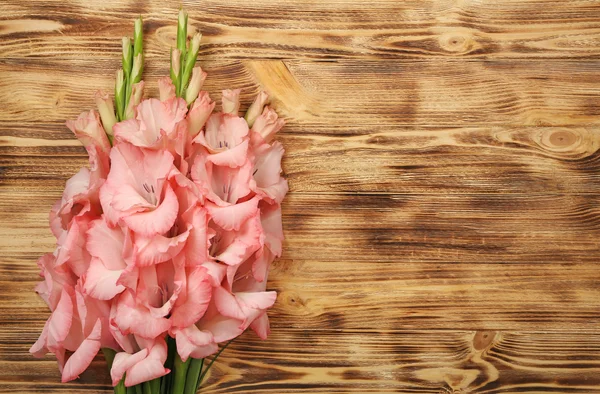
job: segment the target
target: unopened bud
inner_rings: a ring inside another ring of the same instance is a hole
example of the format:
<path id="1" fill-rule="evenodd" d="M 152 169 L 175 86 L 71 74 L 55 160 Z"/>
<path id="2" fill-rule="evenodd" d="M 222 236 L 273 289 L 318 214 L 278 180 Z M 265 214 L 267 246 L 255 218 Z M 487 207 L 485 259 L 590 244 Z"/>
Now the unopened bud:
<path id="1" fill-rule="evenodd" d="M 246 113 L 245 118 L 247 122 L 249 127 L 252 127 L 257 118 L 262 114 L 264 106 L 268 103 L 269 97 L 265 91 L 261 91 L 257 96 L 253 103 L 251 104 Z"/>
<path id="2" fill-rule="evenodd" d="M 207 73 L 203 71 L 200 67 L 195 67 L 192 72 L 192 76 L 188 87 L 186 91 L 185 99 L 189 106 L 198 96 L 200 90 L 207 76 Z"/>
<path id="3" fill-rule="evenodd" d="M 222 111 L 225 113 L 236 115 L 238 114 L 240 105 L 240 97 L 241 89 L 229 90 L 223 90 L 222 95 Z"/>

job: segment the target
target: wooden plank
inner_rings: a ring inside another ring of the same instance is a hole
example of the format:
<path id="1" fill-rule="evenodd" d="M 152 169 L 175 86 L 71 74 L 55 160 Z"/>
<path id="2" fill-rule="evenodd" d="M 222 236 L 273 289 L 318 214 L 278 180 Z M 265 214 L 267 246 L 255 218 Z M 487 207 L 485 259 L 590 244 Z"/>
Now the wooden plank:
<path id="1" fill-rule="evenodd" d="M 570 58 L 598 56 L 600 52 L 600 6 L 597 2 L 584 0 L 489 0 L 485 1 L 389 0 L 374 0 L 367 3 L 343 1 L 235 0 L 230 1 L 207 0 L 199 2 L 185 2 L 185 8 L 190 12 L 190 24 L 203 32 L 202 58 L 313 58 L 322 59 L 343 58 L 380 59 L 448 57 L 461 58 Z M 145 18 L 147 58 L 165 58 L 169 48 L 175 45 L 177 6 L 165 4 L 162 0 L 129 3 L 115 0 L 88 2 L 84 8 L 77 1 L 9 0 L 3 2 L 0 24 L 0 57 L 22 58 L 26 57 L 79 58 L 115 58 L 121 50 L 120 37 L 132 34 L 133 19 L 140 14 Z"/>
<path id="2" fill-rule="evenodd" d="M 600 171 L 600 130 L 596 127 L 482 127 L 478 128 L 374 127 L 365 130 L 356 130 L 356 135 L 343 136 L 326 134 L 297 122 L 290 122 L 278 137 L 286 149 L 283 167 L 293 193 L 395 193 L 410 194 L 519 193 L 600 193 L 600 180 L 596 174 Z M 41 181 L 47 189 L 60 190 L 67 179 L 88 163 L 86 153 L 72 134 L 61 122 L 41 124 L 31 127 L 17 125 L 4 129 L 6 135 L 0 138 L 0 167 L 2 171 L 1 186 L 16 189 L 37 190 Z"/>
<path id="3" fill-rule="evenodd" d="M 293 267 L 291 260 L 329 262 L 326 266 L 334 273 L 338 262 L 376 264 L 433 263 L 532 264 L 557 263 L 557 269 L 563 264 L 592 263 L 597 262 L 600 250 L 600 197 L 596 195 L 417 195 L 362 195 L 308 194 L 290 193 L 283 204 L 283 219 L 285 235 L 284 256 Z M 60 197 L 60 191 L 15 191 L 3 190 L 0 194 L 0 222 L 8 224 L 0 228 L 0 246 L 4 249 L 6 258 L 13 257 L 33 263 L 42 253 L 52 250 L 55 241 L 48 227 L 48 213 L 53 202 Z"/>
<path id="4" fill-rule="evenodd" d="M 424 393 L 475 392 L 479 393 L 536 392 L 592 393 L 598 391 L 600 384 L 600 335 L 594 332 L 502 331 L 442 331 L 420 330 L 386 331 L 295 331 L 282 326 L 276 328 L 267 341 L 261 341 L 252 334 L 244 334 L 225 351 L 210 373 L 204 392 L 217 393 L 300 393 L 383 392 Z M 31 361 L 26 349 L 37 337 L 36 328 L 11 325 L 1 334 L 4 345 L 1 351 L 0 392 L 62 392 L 96 393 L 109 388 L 109 380 L 104 361 L 100 356 L 78 381 L 60 385 L 58 371 L 52 357 L 48 356 L 40 361 Z"/>
<path id="5" fill-rule="evenodd" d="M 278 291 L 278 299 L 270 314 L 273 326 L 307 330 L 365 330 L 434 329 L 487 330 L 535 330 L 542 327 L 546 330 L 596 330 L 600 322 L 598 288 L 600 277 L 596 263 L 549 263 L 542 261 L 497 265 L 481 263 L 444 263 L 430 264 L 388 260 L 382 247 L 380 262 L 330 261 L 287 259 L 277 261 L 269 278 L 268 289 Z M 2 263 L 7 268 L 0 281 L 4 295 L 0 300 L 0 309 L 5 311 L 2 317 L 3 324 L 35 325 L 41 329 L 49 313 L 45 304 L 33 291 L 37 281 L 35 259 L 18 259 Z"/>
<path id="6" fill-rule="evenodd" d="M 244 89 L 243 102 L 247 105 L 261 86 L 270 92 L 277 111 L 290 122 L 340 135 L 367 133 L 375 126 L 389 127 L 422 125 L 429 126 L 468 127 L 498 125 L 533 126 L 598 125 L 600 121 L 600 87 L 597 82 L 600 66 L 599 61 L 554 61 L 552 68 L 541 62 L 519 61 L 461 61 L 433 60 L 408 62 L 354 61 L 323 62 L 295 61 L 279 61 L 211 62 L 207 64 L 208 78 L 206 87 L 215 99 L 220 99 L 220 88 L 236 87 Z M 17 60 L 0 60 L 0 101 L 4 104 L 0 116 L 0 128 L 5 129 L 10 125 L 35 127 L 41 122 L 62 122 L 93 106 L 93 94 L 96 89 L 113 90 L 114 74 L 119 58 L 113 61 Z M 159 76 L 167 75 L 168 62 L 152 62 L 144 74 L 149 86 L 147 95 L 156 96 L 156 82 Z"/>
<path id="7" fill-rule="evenodd" d="M 273 322 L 300 329 L 367 329 L 375 324 L 380 329 L 422 328 L 487 329 L 535 329 L 542 323 L 546 329 L 584 329 L 599 322 L 600 299 L 597 286 L 600 276 L 597 266 L 600 231 L 597 196 L 426 196 L 359 196 L 290 194 L 284 205 L 283 221 L 286 238 L 283 258 L 275 264 L 269 283 L 271 288 L 280 292 L 280 298 L 273 311 Z M 5 321 L 31 321 L 46 315 L 46 306 L 31 292 L 37 280 L 35 260 L 43 253 L 53 250 L 54 240 L 47 226 L 47 212 L 52 202 L 49 197 L 58 197 L 59 193 L 2 191 L 0 221 L 11 225 L 0 228 L 0 246 L 4 251 L 0 287 L 11 297 L 0 298 L 0 308 L 11 309 L 15 303 L 25 308 L 12 311 Z"/>

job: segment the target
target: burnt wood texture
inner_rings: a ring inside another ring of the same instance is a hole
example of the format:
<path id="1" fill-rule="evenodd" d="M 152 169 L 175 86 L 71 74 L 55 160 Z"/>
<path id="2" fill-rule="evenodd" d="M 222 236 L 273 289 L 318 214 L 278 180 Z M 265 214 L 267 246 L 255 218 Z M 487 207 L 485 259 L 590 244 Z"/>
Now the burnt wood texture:
<path id="1" fill-rule="evenodd" d="M 270 0 L 128 1 L 106 0 L 3 0 L 0 4 L 0 393 L 111 393 L 105 362 L 100 355 L 78 381 L 62 385 L 54 358 L 34 359 L 28 352 L 50 312 L 32 290 L 39 279 L 36 259 L 55 245 L 48 224 L 48 212 L 70 176 L 86 163 L 86 153 L 63 123 L 92 107 L 95 89 L 111 90 L 120 59 L 121 35 L 131 34 L 133 19 L 141 14 L 145 20 L 147 96 L 157 94 L 157 77 L 167 75 L 169 48 L 175 44 L 177 11 L 181 5 L 190 13 L 190 25 L 204 34 L 199 63 L 209 74 L 205 87 L 218 102 L 221 87 L 243 87 L 243 108 L 262 87 L 271 93 L 275 109 L 288 121 L 278 138 L 287 149 L 283 165 L 291 190 L 283 205 L 284 255 L 272 267 L 269 288 L 281 292 L 270 314 L 273 334 L 266 342 L 246 332 L 216 362 L 203 393 L 493 393 L 524 392 L 600 393 L 600 0 Z"/>

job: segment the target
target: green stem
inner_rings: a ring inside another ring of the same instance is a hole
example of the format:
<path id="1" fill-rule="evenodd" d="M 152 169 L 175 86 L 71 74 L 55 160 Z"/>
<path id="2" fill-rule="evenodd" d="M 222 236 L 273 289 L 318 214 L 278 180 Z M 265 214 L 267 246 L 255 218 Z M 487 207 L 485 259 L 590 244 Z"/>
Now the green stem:
<path id="1" fill-rule="evenodd" d="M 161 394 L 168 394 L 171 387 L 171 383 L 173 375 L 173 366 L 174 356 L 176 352 L 176 347 L 175 340 L 169 336 L 167 336 L 168 355 L 165 364 L 165 368 L 171 370 L 171 372 L 163 377 L 161 383 L 161 391 L 160 389 Z"/>
<path id="2" fill-rule="evenodd" d="M 171 394 L 183 394 L 184 392 L 186 381 L 187 372 L 192 358 L 188 358 L 184 363 L 176 352 L 174 362 L 174 378 Z"/>
<path id="3" fill-rule="evenodd" d="M 109 348 L 102 348 L 102 351 L 107 362 L 108 367 L 109 371 L 111 370 L 112 366 L 116 353 L 113 349 Z M 124 377 L 114 388 L 114 394 L 126 394 L 126 389 L 124 385 Z"/>
<path id="4" fill-rule="evenodd" d="M 157 378 L 149 382 L 150 388 L 150 393 L 153 394 L 158 394 L 160 393 L 161 385 L 161 378 Z"/>
<path id="5" fill-rule="evenodd" d="M 195 394 L 197 390 L 199 376 L 205 359 L 192 359 L 189 367 L 186 379 L 185 388 L 184 394 Z"/>
<path id="6" fill-rule="evenodd" d="M 139 384 L 138 384 L 134 386 L 135 388 L 136 394 L 144 394 L 143 391 L 142 386 Z"/>
<path id="7" fill-rule="evenodd" d="M 223 351 L 232 343 L 235 338 L 233 339 L 232 339 L 223 346 L 216 354 L 202 374 L 200 375 L 198 383 L 198 388 L 199 388 L 203 380 L 210 368 L 211 368 L 213 364 Z"/>

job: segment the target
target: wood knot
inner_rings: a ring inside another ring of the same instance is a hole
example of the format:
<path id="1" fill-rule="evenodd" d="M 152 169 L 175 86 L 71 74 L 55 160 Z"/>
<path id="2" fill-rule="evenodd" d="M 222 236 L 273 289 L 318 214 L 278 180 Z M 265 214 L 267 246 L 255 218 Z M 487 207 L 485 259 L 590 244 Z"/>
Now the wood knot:
<path id="1" fill-rule="evenodd" d="M 576 145 L 580 138 L 574 131 L 567 129 L 550 129 L 542 132 L 541 138 L 540 139 L 541 145 L 550 150 L 567 150 L 574 145 Z"/>
<path id="2" fill-rule="evenodd" d="M 496 337 L 496 332 L 492 331 L 479 331 L 475 333 L 473 340 L 473 346 L 477 351 L 481 351 L 491 347 Z"/>
<path id="3" fill-rule="evenodd" d="M 569 128 L 552 127 L 540 129 L 535 136 L 535 141 L 540 147 L 546 151 L 570 157 L 586 157 L 596 152 L 600 146 L 600 139 L 597 138 L 597 131 L 588 129 L 584 127 L 574 128 Z"/>
<path id="4" fill-rule="evenodd" d="M 464 54 L 470 52 L 474 49 L 476 43 L 471 32 L 452 32 L 446 33 L 441 35 L 439 39 L 439 44 L 442 49 L 448 52 L 459 54 Z"/>

